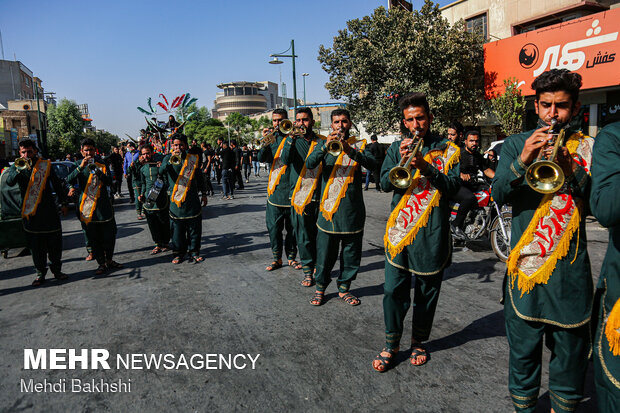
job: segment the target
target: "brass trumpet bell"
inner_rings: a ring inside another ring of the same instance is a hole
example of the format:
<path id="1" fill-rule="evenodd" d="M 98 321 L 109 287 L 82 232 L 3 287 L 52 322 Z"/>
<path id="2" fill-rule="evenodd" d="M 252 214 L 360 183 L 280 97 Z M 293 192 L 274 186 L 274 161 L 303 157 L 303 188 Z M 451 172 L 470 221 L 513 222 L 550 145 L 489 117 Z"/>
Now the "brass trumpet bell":
<path id="1" fill-rule="evenodd" d="M 293 130 L 293 123 L 289 119 L 285 119 L 281 121 L 279 125 L 279 129 L 282 134 L 286 135 L 290 134 Z"/>
<path id="2" fill-rule="evenodd" d="M 98 169 L 97 165 L 94 163 L 90 163 L 87 165 L 88 171 L 89 169 L 90 174 L 95 174 Z"/>
<path id="3" fill-rule="evenodd" d="M 17 158 L 14 163 L 17 170 L 31 169 L 32 163 L 31 159 L 27 158 Z"/>
<path id="4" fill-rule="evenodd" d="M 392 184 L 396 187 L 400 189 L 406 189 L 411 185 L 413 176 L 410 169 L 400 166 L 392 168 L 389 172 L 389 179 Z"/>
<path id="5" fill-rule="evenodd" d="M 343 146 L 340 140 L 335 140 L 331 141 L 327 144 L 327 152 L 333 156 L 338 157 L 341 153 L 343 150 Z"/>
<path id="6" fill-rule="evenodd" d="M 169 162 L 170 164 L 175 165 L 180 165 L 182 161 L 181 157 L 179 155 L 175 154 L 174 154 L 170 157 Z"/>
<path id="7" fill-rule="evenodd" d="M 526 172 L 526 180 L 529 186 L 534 190 L 540 193 L 547 194 L 557 192 L 563 185 L 565 180 L 565 176 L 559 165 L 552 161 L 546 160 L 540 160 L 531 165 Z"/>

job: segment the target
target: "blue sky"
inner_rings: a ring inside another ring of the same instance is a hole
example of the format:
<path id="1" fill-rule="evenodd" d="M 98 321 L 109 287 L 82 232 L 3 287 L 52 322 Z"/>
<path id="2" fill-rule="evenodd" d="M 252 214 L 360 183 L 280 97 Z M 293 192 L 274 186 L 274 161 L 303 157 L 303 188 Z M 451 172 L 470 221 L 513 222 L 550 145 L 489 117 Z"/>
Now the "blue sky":
<path id="1" fill-rule="evenodd" d="M 123 137 L 128 133 L 134 137 L 145 122 L 136 107 L 145 106 L 148 96 L 157 101 L 160 92 L 169 98 L 188 92 L 198 99 L 197 105 L 212 108 L 218 83 L 238 80 L 279 82 L 280 73 L 292 98 L 292 70 L 289 58 L 281 65 L 268 65 L 269 54 L 282 52 L 289 47 L 291 39 L 295 39 L 298 97 L 303 98 L 303 72 L 309 73 L 306 82 L 306 100 L 320 102 L 333 101 L 323 86 L 329 79 L 317 60 L 319 45 L 331 46 L 333 38 L 346 25 L 346 21 L 368 15 L 378 6 L 387 4 L 386 0 L 240 1 L 175 1 L 109 0 L 97 2 L 71 1 L 32 1 L 0 0 L 0 23 L 5 59 L 21 61 L 41 79 L 45 90 L 56 92 L 58 99 L 65 97 L 80 103 L 88 103 L 94 125 Z M 419 8 L 424 0 L 414 0 L 414 7 Z M 449 4 L 452 0 L 442 0 L 439 5 Z"/>

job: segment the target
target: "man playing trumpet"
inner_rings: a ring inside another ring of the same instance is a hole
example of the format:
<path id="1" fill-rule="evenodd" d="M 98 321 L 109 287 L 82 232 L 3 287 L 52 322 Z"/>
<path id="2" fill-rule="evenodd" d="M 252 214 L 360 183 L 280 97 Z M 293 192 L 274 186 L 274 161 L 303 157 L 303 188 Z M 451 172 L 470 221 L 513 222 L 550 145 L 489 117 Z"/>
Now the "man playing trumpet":
<path id="1" fill-rule="evenodd" d="M 279 131 L 281 122 L 288 119 L 288 113 L 283 109 L 275 109 L 272 114 L 272 120 L 273 130 L 263 129 L 263 145 L 258 154 L 259 161 L 270 163 L 271 167 L 268 177 L 266 216 L 266 224 L 270 238 L 273 260 L 266 268 L 268 272 L 282 267 L 283 230 L 286 229 L 286 236 L 284 240 L 284 249 L 290 266 L 298 269 L 299 263 L 295 261 L 297 253 L 297 247 L 291 220 L 291 205 L 289 197 L 290 187 L 289 179 L 290 169 L 285 161 L 291 148 L 291 143 L 286 141 L 286 136 Z"/>
<path id="2" fill-rule="evenodd" d="M 179 264 L 188 252 L 190 261 L 197 263 L 201 262 L 205 259 L 200 254 L 200 245 L 202 233 L 202 207 L 207 205 L 208 200 L 202 174 L 200 172 L 200 155 L 195 153 L 187 152 L 187 136 L 177 133 L 172 138 L 172 151 L 163 160 L 158 172 L 168 184 L 170 200 L 169 209 L 169 216 L 171 220 L 171 232 L 173 247 L 173 264 Z M 200 198 L 198 194 L 199 190 L 203 194 Z"/>
<path id="3" fill-rule="evenodd" d="M 290 189 L 289 196 L 291 204 L 291 215 L 300 256 L 301 265 L 304 275 L 301 285 L 307 287 L 314 285 L 314 272 L 316 260 L 316 253 L 317 221 L 319 209 L 319 200 L 321 193 L 321 164 L 313 169 L 306 166 L 305 160 L 321 142 L 326 138 L 313 132 L 314 121 L 311 108 L 299 108 L 296 117 L 296 130 L 301 132 L 305 131 L 304 135 L 289 135 L 286 143 L 292 147 L 288 152 L 289 156 L 285 161 L 290 169 Z"/>
<path id="4" fill-rule="evenodd" d="M 592 160 L 593 139 L 570 127 L 570 122 L 579 112 L 579 90 L 582 83 L 581 76 L 564 69 L 553 69 L 540 75 L 531 85 L 536 92 L 535 109 L 543 126 L 535 130 L 511 136 L 505 141 L 492 187 L 492 195 L 499 204 L 511 203 L 513 212 L 511 245 L 512 251 L 507 262 L 507 279 L 504 290 L 504 312 L 507 337 L 510 348 L 509 377 L 509 390 L 516 412 L 530 412 L 535 410 L 540 386 L 543 339 L 552 353 L 549 365 L 549 389 L 552 411 L 573 411 L 583 396 L 584 382 L 590 348 L 589 327 L 593 293 L 592 278 L 587 250 L 585 221 L 591 182 L 589 171 Z M 551 147 L 552 139 L 558 139 L 558 132 L 566 137 L 557 150 Z M 553 176 L 551 184 L 557 188 L 547 192 L 549 176 Z M 554 162 L 543 167 L 536 161 L 542 151 L 540 162 Z M 557 152 L 557 159 L 547 159 L 549 152 Z"/>
<path id="5" fill-rule="evenodd" d="M 352 126 L 349 112 L 345 109 L 337 109 L 330 113 L 333 131 L 325 142 L 320 142 L 306 160 L 306 167 L 310 169 L 321 167 L 321 182 L 322 192 L 317 223 L 318 228 L 316 241 L 317 249 L 315 282 L 316 280 L 316 291 L 310 303 L 316 306 L 323 304 L 325 291 L 331 280 L 331 271 L 340 253 L 340 272 L 337 284 L 340 298 L 346 303 L 353 306 L 359 305 L 361 301 L 349 291 L 351 283 L 357 276 L 361 259 L 363 233 L 366 215 L 363 197 L 361 165 L 370 170 L 374 169 L 376 160 L 365 148 L 367 142 L 350 135 L 349 131 Z"/>
<path id="6" fill-rule="evenodd" d="M 411 304 L 411 277 L 415 274 L 414 307 L 412 327 L 410 363 L 416 367 L 425 364 L 429 357 L 426 349 L 422 343 L 429 339 L 445 267 L 451 264 L 451 239 L 449 222 L 450 210 L 448 198 L 459 190 L 459 161 L 460 151 L 458 147 L 430 131 L 430 127 L 433 120 L 425 94 L 417 92 L 404 96 L 398 104 L 402 111 L 405 130 L 413 136 L 391 143 L 381 170 L 381 188 L 387 192 L 394 191 L 391 204 L 392 212 L 388 220 L 385 236 L 385 278 L 383 303 L 386 340 L 386 346 L 373 362 L 373 368 L 382 373 L 389 368 L 399 350 L 405 316 Z M 410 180 L 393 179 L 402 175 L 390 171 L 409 167 Z M 421 147 L 413 152 L 412 140 L 422 139 Z M 407 159 L 404 165 L 402 159 Z"/>
<path id="7" fill-rule="evenodd" d="M 11 185 L 18 184 L 22 194 L 23 202 L 21 212 L 24 230 L 37 275 L 32 285 L 39 286 L 44 282 L 47 271 L 47 257 L 50 261 L 50 269 L 56 279 L 63 280 L 69 278 L 61 271 L 62 243 L 62 231 L 60 217 L 52 193 L 54 189 L 60 201 L 63 215 L 67 215 L 67 200 L 66 196 L 67 188 L 54 172 L 51 161 L 40 158 L 35 144 L 32 140 L 24 139 L 19 142 L 19 153 L 21 157 L 16 160 L 9 170 L 6 184 Z"/>

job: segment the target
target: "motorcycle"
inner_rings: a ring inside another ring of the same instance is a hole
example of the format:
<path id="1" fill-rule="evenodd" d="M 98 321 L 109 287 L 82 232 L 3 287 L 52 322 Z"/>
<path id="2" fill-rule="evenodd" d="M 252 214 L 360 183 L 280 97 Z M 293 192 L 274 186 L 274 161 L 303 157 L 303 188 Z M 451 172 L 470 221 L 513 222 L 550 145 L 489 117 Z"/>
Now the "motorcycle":
<path id="1" fill-rule="evenodd" d="M 506 262 L 510 253 L 510 245 L 512 213 L 510 205 L 499 206 L 491 196 L 491 188 L 489 184 L 483 181 L 477 180 L 475 187 L 479 189 L 474 192 L 478 203 L 477 207 L 470 211 L 464 221 L 464 233 L 467 238 L 462 240 L 452 231 L 453 240 L 465 243 L 482 239 L 488 237 L 490 241 L 492 249 L 496 255 L 502 262 Z M 450 205 L 452 209 L 451 216 L 451 220 L 455 219 L 459 204 L 451 201 Z"/>

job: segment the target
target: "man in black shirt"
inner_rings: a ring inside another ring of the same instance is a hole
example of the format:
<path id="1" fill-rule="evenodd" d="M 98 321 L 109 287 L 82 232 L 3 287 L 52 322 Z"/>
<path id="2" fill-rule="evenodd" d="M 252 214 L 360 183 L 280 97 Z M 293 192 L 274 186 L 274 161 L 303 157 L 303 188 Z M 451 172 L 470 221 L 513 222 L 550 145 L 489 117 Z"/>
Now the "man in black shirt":
<path id="1" fill-rule="evenodd" d="M 202 165 L 206 190 L 208 195 L 214 195 L 213 187 L 211 181 L 211 172 L 213 165 L 214 152 L 211 147 L 211 145 L 204 142 L 201 143 L 202 159 Z"/>
<path id="2" fill-rule="evenodd" d="M 234 186 L 233 179 L 234 169 L 236 165 L 236 157 L 234 151 L 228 147 L 228 142 L 222 141 L 222 148 L 220 154 L 221 161 L 222 179 L 223 193 L 224 191 L 223 199 L 233 199 Z"/>
<path id="3" fill-rule="evenodd" d="M 373 171 L 368 170 L 367 174 L 373 173 L 372 174 L 373 179 L 376 185 L 376 190 L 381 193 L 380 178 L 380 172 L 383 161 L 385 157 L 385 152 L 383 146 L 378 143 L 377 135 L 371 135 L 371 143 L 366 149 L 373 155 L 376 160 L 376 167 Z M 368 190 L 369 180 L 369 175 L 367 175 L 366 180 L 365 186 L 364 190 Z"/>
<path id="4" fill-rule="evenodd" d="M 105 159 L 106 163 L 109 167 L 110 172 L 112 176 L 113 182 L 112 189 L 112 193 L 115 198 L 119 198 L 121 195 L 121 188 L 123 173 L 123 158 L 118 147 L 113 145 L 112 149 L 112 153 Z"/>
<path id="5" fill-rule="evenodd" d="M 243 147 L 241 154 L 241 162 L 243 170 L 243 174 L 245 178 L 245 182 L 249 184 L 249 178 L 251 173 L 252 161 L 252 154 L 250 150 L 248 148 L 247 144 L 244 144 Z"/>
<path id="6" fill-rule="evenodd" d="M 217 159 L 216 164 L 216 170 L 215 168 L 216 174 L 217 184 L 220 185 L 221 183 L 222 174 L 221 159 L 221 152 L 223 148 L 222 146 L 223 140 L 222 138 L 218 138 L 217 141 L 217 147 L 215 150 L 215 154 Z"/>
<path id="7" fill-rule="evenodd" d="M 473 193 L 476 189 L 477 176 L 478 171 L 482 171 L 484 175 L 490 178 L 494 178 L 495 172 L 487 166 L 487 162 L 479 151 L 480 134 L 477 130 L 472 130 L 467 133 L 460 159 L 460 176 L 462 183 L 458 192 L 453 198 L 459 205 L 457 215 L 452 223 L 455 235 L 459 238 L 463 239 L 467 238 L 463 231 L 463 224 L 468 212 L 477 206 L 477 199 Z"/>
<path id="8" fill-rule="evenodd" d="M 242 164 L 242 151 L 239 147 L 236 140 L 232 140 L 231 145 L 232 149 L 235 155 L 236 161 L 235 167 L 233 169 L 233 175 L 231 180 L 234 187 L 236 181 L 239 184 L 237 189 L 241 190 L 244 189 L 243 179 L 241 174 Z"/>

